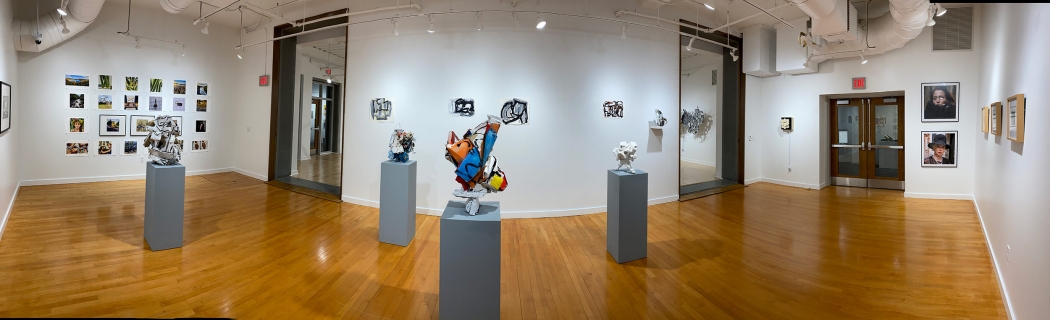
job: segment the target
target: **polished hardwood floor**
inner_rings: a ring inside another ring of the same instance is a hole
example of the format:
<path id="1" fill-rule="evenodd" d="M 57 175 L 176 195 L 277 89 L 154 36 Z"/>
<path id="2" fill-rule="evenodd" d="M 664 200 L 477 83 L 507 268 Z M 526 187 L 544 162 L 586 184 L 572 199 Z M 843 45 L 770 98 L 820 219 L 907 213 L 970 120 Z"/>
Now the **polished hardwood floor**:
<path id="1" fill-rule="evenodd" d="M 760 183 L 741 189 L 690 201 L 661 204 L 649 208 L 648 258 L 617 265 L 605 250 L 605 214 L 554 218 L 505 220 L 502 225 L 501 316 L 506 319 L 888 319 L 941 318 L 1004 319 L 1006 314 L 976 215 L 970 201 L 904 199 L 901 192 L 835 187 L 814 191 Z M 22 187 L 0 244 L 0 316 L 218 317 L 279 319 L 296 318 L 392 319 L 438 318 L 439 218 L 419 215 L 416 238 L 408 248 L 377 243 L 378 209 L 326 201 L 277 188 L 235 173 L 187 177 L 185 236 L 183 248 L 151 252 L 142 238 L 144 180 Z"/>
<path id="2" fill-rule="evenodd" d="M 715 167 L 713 166 L 690 162 L 684 161 L 680 161 L 680 185 L 682 186 L 717 180 L 715 176 Z"/>
<path id="3" fill-rule="evenodd" d="M 326 184 L 336 186 L 341 186 L 341 177 L 342 158 L 340 153 L 326 153 L 318 155 L 314 155 L 309 159 L 299 161 L 297 165 L 298 174 L 292 176 L 298 178 Z"/>

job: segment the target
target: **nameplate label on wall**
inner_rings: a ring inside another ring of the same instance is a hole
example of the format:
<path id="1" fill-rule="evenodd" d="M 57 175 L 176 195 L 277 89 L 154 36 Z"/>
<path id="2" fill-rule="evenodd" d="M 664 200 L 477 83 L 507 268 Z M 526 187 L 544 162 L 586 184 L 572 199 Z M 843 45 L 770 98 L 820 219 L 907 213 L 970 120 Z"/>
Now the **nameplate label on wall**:
<path id="1" fill-rule="evenodd" d="M 855 89 L 865 89 L 866 87 L 866 77 L 858 77 L 856 78 L 852 78 L 852 88 Z"/>

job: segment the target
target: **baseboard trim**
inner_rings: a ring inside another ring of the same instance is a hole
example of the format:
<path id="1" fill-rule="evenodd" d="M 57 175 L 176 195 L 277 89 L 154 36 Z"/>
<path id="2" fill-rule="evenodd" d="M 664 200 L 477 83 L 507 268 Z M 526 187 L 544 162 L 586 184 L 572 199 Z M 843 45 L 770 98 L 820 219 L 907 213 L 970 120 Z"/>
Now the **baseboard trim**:
<path id="1" fill-rule="evenodd" d="M 801 188 L 816 190 L 820 190 L 820 186 L 816 184 L 811 184 L 795 182 L 775 179 L 767 178 L 754 178 L 756 179 L 747 180 L 751 182 L 745 181 L 745 184 L 749 184 L 757 182 L 765 182 L 780 185 Z"/>
<path id="2" fill-rule="evenodd" d="M 949 194 L 929 193 L 925 193 L 907 192 L 907 191 L 903 193 L 905 198 L 933 199 L 961 200 L 974 200 L 973 195 L 965 194 Z"/>
<path id="3" fill-rule="evenodd" d="M 502 211 L 501 216 L 505 219 L 547 218 L 554 217 L 561 217 L 582 215 L 606 212 L 606 206 L 597 206 L 593 207 L 588 207 L 567 209 L 549 210 L 521 211 Z M 377 208 L 380 206 L 378 201 L 347 196 L 347 194 L 341 197 L 344 202 L 365 206 Z M 670 202 L 678 201 L 678 195 L 671 196 L 661 197 L 650 199 L 647 202 L 649 206 Z M 438 208 L 416 207 L 417 213 L 430 215 L 439 216 L 443 213 L 444 208 Z"/>
<path id="4" fill-rule="evenodd" d="M 231 169 L 233 171 L 240 174 L 244 175 L 263 181 L 267 181 L 267 175 L 263 175 L 252 172 L 238 168 L 235 167 Z"/>
<path id="5" fill-rule="evenodd" d="M 120 181 L 125 180 L 138 180 L 147 178 L 145 174 L 136 174 L 132 175 L 124 175 L 102 176 L 87 177 L 67 178 L 24 180 L 21 183 L 22 186 L 52 185 L 57 184 L 86 183 L 91 182 Z M 234 168 L 227 168 L 209 169 L 203 170 L 187 171 L 187 176 L 210 174 L 233 171 Z"/>
<path id="6" fill-rule="evenodd" d="M 752 183 L 762 182 L 762 178 L 754 178 L 746 180 L 745 180 L 744 184 L 747 185 L 754 184 Z"/>
<path id="7" fill-rule="evenodd" d="M 13 205 L 16 199 L 22 185 L 22 181 L 20 181 L 16 186 L 15 192 L 13 194 L 10 202 L 4 215 L 2 220 L 0 220 L 0 240 L 2 240 L 2 237 L 6 228 L 6 224 L 11 214 L 13 209 Z"/>
<path id="8" fill-rule="evenodd" d="M 1000 271 L 1000 266 L 985 225 L 979 204 L 976 200 L 976 197 L 971 197 L 979 219 L 979 221 L 993 265 L 998 282 L 999 287 L 1007 312 L 1008 319 L 1016 319 L 1013 307 L 1009 298 L 1009 294 L 1005 286 L 1005 282 Z"/>

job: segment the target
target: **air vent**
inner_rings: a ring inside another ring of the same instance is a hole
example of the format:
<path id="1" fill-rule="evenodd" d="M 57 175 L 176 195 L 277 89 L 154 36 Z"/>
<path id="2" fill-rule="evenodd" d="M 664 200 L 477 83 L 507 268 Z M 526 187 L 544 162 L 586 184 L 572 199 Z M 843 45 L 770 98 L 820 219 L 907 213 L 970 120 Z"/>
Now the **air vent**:
<path id="1" fill-rule="evenodd" d="M 942 16 L 935 18 L 936 24 L 932 27 L 933 37 L 932 43 L 934 51 L 947 50 L 971 50 L 973 42 L 973 7 L 952 7 Z"/>

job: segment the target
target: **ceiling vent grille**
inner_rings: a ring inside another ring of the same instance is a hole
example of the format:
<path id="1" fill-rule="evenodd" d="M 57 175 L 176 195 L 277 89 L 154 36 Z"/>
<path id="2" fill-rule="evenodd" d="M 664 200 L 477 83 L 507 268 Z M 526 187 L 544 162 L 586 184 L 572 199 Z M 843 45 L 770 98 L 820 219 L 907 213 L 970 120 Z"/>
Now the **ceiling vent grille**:
<path id="1" fill-rule="evenodd" d="M 932 43 L 934 51 L 951 50 L 971 50 L 973 43 L 973 7 L 954 7 L 948 9 L 946 13 L 942 16 L 935 18 L 936 24 L 932 27 L 933 37 Z"/>

